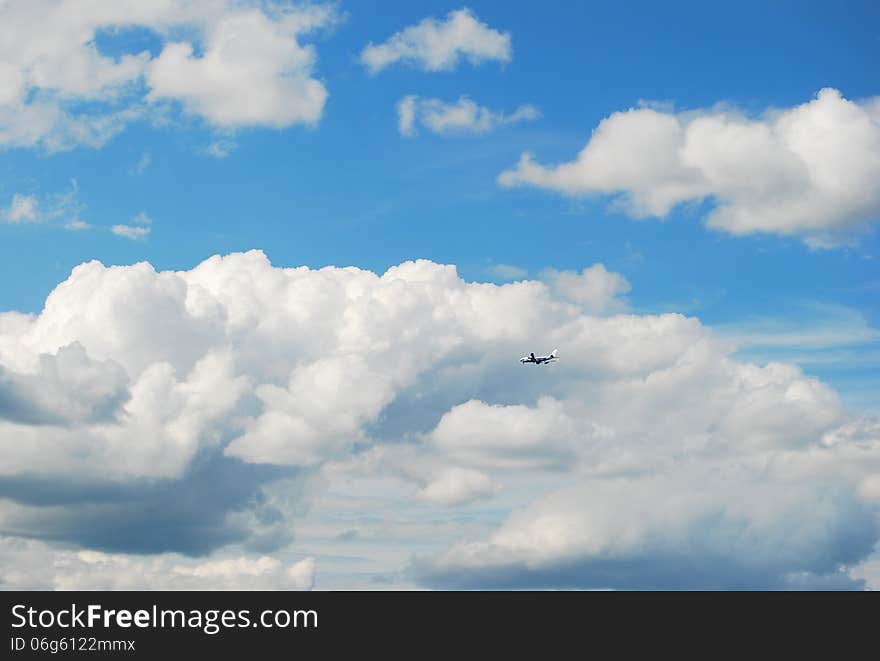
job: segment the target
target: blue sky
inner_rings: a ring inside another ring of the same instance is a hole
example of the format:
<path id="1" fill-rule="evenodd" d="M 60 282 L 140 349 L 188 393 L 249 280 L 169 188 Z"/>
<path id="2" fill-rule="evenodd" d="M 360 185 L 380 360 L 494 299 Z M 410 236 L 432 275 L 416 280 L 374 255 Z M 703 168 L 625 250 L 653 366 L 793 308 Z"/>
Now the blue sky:
<path id="1" fill-rule="evenodd" d="M 768 316 L 814 322 L 803 305 L 826 303 L 857 310 L 872 328 L 880 323 L 877 231 L 870 231 L 855 245 L 832 250 L 812 250 L 796 238 L 772 236 L 731 237 L 703 228 L 703 207 L 675 209 L 665 220 L 634 221 L 608 209 L 608 198 L 569 199 L 538 190 L 506 190 L 496 185 L 497 174 L 513 165 L 524 150 L 552 163 L 572 158 L 602 118 L 646 100 L 672 103 L 678 109 L 701 109 L 723 101 L 753 113 L 805 103 L 821 88 L 832 85 L 852 100 L 877 94 L 871 63 L 878 59 L 877 6 L 866 2 L 835 8 L 827 3 L 665 3 L 520 4 L 471 3 L 483 22 L 513 34 L 513 59 L 431 73 L 400 65 L 370 77 L 358 61 L 360 49 L 432 14 L 440 18 L 447 8 L 431 3 L 388 3 L 379 11 L 342 5 L 343 19 L 317 35 L 317 77 L 326 84 L 330 96 L 317 127 L 241 128 L 229 139 L 237 145 L 225 159 L 208 157 L 204 150 L 218 139 L 216 130 L 198 118 L 176 117 L 169 127 L 135 122 L 99 149 L 84 147 L 50 155 L 39 149 L 7 149 L 0 156 L 4 173 L 0 197 L 7 204 L 14 192 L 48 196 L 66 193 L 75 179 L 81 217 L 96 229 L 73 233 L 46 226 L 1 226 L 2 309 L 38 312 L 47 293 L 77 264 L 94 258 L 113 265 L 148 259 L 158 269 L 187 269 L 212 254 L 260 247 L 277 265 L 355 265 L 379 271 L 407 259 L 421 257 L 457 265 L 465 278 L 476 280 L 493 279 L 487 268 L 499 263 L 519 266 L 535 276 L 542 268 L 579 269 L 599 261 L 624 274 L 633 286 L 631 300 L 637 311 L 677 310 L 699 315 L 706 323 L 735 323 Z M 405 141 L 397 131 L 394 105 L 406 93 L 453 101 L 463 94 L 490 108 L 509 111 L 526 102 L 539 107 L 542 117 L 537 121 L 504 127 L 488 135 L 440 136 L 427 134 Z M 158 47 L 146 30 L 130 30 L 98 40 L 110 55 Z M 154 221 L 148 240 L 131 242 L 104 230 L 144 212 Z M 832 380 L 838 375 L 816 366 Z"/>
<path id="2" fill-rule="evenodd" d="M 500 283 L 525 279 L 555 283 L 553 272 L 580 272 L 599 262 L 629 284 L 615 293 L 624 299 L 605 309 L 644 317 L 675 312 L 698 319 L 718 340 L 736 345 L 731 359 L 764 366 L 773 360 L 797 365 L 836 392 L 856 417 L 880 411 L 880 279 L 877 193 L 855 184 L 823 208 L 811 229 L 786 215 L 784 230 L 738 231 L 708 220 L 725 198 L 738 208 L 775 199 L 739 160 L 734 162 L 738 183 L 680 197 L 661 212 L 640 214 L 627 204 L 642 191 L 657 190 L 661 178 L 601 184 L 588 178 L 572 184 L 556 177 L 555 165 L 573 163 L 602 122 L 617 112 L 653 110 L 663 118 L 729 117 L 769 127 L 780 116 L 812 103 L 823 88 L 834 88 L 847 105 L 875 118 L 867 140 L 877 140 L 880 5 L 870 2 L 590 2 L 468 2 L 469 13 L 487 29 L 508 36 L 511 52 L 470 61 L 467 54 L 446 70 L 432 71 L 420 61 L 396 61 L 372 73 L 362 61 L 363 50 L 429 18 L 441 21 L 460 6 L 430 1 L 332 4 L 316 31 L 296 33 L 296 43 L 313 47 L 314 63 L 303 75 L 322 84 L 328 95 L 309 120 L 218 121 L 215 108 L 187 106 L 186 85 L 199 86 L 198 76 L 154 99 L 160 84 L 146 72 L 86 94 L 87 83 L 40 86 L 37 59 L 11 63 L 31 78 L 15 112 L 33 116 L 36 103 L 46 98 L 74 116 L 134 111 L 113 134 L 91 142 L 73 137 L 60 149 L 44 138 L 16 143 L 8 116 L 0 113 L 0 201 L 8 222 L 0 222 L 0 312 L 40 313 L 47 295 L 78 265 L 95 259 L 108 266 L 148 261 L 158 271 L 187 271 L 213 255 L 261 249 L 275 266 L 354 266 L 381 274 L 389 267 L 420 258 L 456 266 L 463 280 Z M 193 41 L 195 61 L 209 49 L 198 20 L 97 18 L 89 26 L 97 55 L 119 64 L 124 56 L 146 52 L 147 71 L 173 41 Z M 433 131 L 430 125 L 430 98 L 452 105 L 464 96 L 495 114 L 488 130 Z M 440 415 L 465 401 L 461 391 L 491 403 L 535 406 L 542 421 L 538 390 L 509 403 L 490 376 L 475 386 L 437 396 L 436 415 L 417 427 L 434 429 Z M 477 536 L 524 502 L 514 498 L 464 517 Z M 397 105 L 410 94 L 423 102 L 412 137 L 401 134 Z M 257 107 L 261 102 L 259 83 L 246 83 L 216 107 Z M 529 179 L 517 165 L 524 151 L 533 155 L 544 179 Z M 17 198 L 37 204 L 27 223 L 11 220 Z M 868 146 L 865 164 L 853 157 L 854 175 L 868 177 L 876 166 Z M 27 32 L 27 11 L 10 7 L 7 23 Z M 446 548 L 460 538 L 444 529 L 427 547 Z M 262 7 L 268 17 L 283 3 L 241 3 L 232 8 Z M 539 116 L 518 120 L 511 116 L 524 105 L 536 107 Z M 59 49 L 89 47 L 53 34 Z M 522 493 L 545 493 L 543 477 Z M 520 173 L 515 185 L 503 185 L 503 172 Z M 337 586 L 352 576 L 336 567 Z M 429 584 L 446 574 L 424 570 Z M 832 142 L 850 125 L 830 128 Z M 391 561 L 376 561 L 386 579 Z M 752 165 L 759 169 L 768 158 L 758 153 Z M 266 457 L 243 449 L 238 458 Z M 360 422 L 377 424 L 378 411 Z M 305 557 L 289 546 L 285 557 Z M 89 227 L 65 228 L 74 219 Z M 417 395 L 397 393 L 397 403 Z M 323 530 L 324 518 L 307 525 Z"/>

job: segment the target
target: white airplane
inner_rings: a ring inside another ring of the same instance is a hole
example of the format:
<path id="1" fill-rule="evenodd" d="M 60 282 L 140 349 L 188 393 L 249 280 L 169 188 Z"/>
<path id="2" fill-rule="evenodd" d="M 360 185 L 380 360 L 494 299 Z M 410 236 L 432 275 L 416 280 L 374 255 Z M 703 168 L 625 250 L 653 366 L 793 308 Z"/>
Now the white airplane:
<path id="1" fill-rule="evenodd" d="M 540 365 L 558 360 L 559 358 L 558 353 L 558 349 L 554 349 L 548 356 L 536 356 L 532 353 L 519 359 L 522 364 L 531 363 L 535 363 L 536 365 Z"/>

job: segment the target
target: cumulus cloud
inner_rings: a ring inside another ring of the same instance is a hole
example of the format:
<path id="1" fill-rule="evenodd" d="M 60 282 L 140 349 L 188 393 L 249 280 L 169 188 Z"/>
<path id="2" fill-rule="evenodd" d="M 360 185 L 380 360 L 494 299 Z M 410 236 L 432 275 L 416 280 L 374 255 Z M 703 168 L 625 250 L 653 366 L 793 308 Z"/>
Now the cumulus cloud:
<path id="1" fill-rule="evenodd" d="M 769 110 L 755 119 L 729 107 L 677 113 L 647 106 L 614 113 L 601 122 L 576 160 L 551 167 L 540 165 L 531 154 L 525 152 L 516 167 L 499 175 L 502 186 L 536 186 L 572 195 L 615 195 L 615 206 L 636 218 L 666 216 L 678 204 L 711 198 L 715 205 L 706 218 L 708 227 L 737 235 L 764 232 L 805 237 L 815 245 L 830 245 L 873 220 L 880 214 L 880 195 L 873 183 L 880 175 L 880 120 L 876 111 L 877 100 L 851 101 L 835 89 L 825 88 L 811 101 L 791 108 Z"/>
<path id="2" fill-rule="evenodd" d="M 150 91 L 147 98 L 151 100 L 166 98 L 181 102 L 187 112 L 200 116 L 219 127 L 251 126 L 285 127 L 297 122 L 313 125 L 320 118 L 328 92 L 321 82 L 311 77 L 315 61 L 314 48 L 298 44 L 297 35 L 331 19 L 329 10 L 321 16 L 293 14 L 273 19 L 258 9 L 231 12 L 218 19 L 207 31 L 203 53 L 195 55 L 193 44 L 186 42 L 169 43 L 148 67 L 146 78 Z"/>
<path id="3" fill-rule="evenodd" d="M 156 117 L 166 111 L 160 102 L 179 104 L 186 113 L 202 118 L 211 126 L 233 129 L 245 126 L 285 127 L 295 123 L 314 124 L 320 117 L 328 91 L 312 74 L 316 60 L 313 48 L 300 42 L 307 33 L 335 21 L 335 10 L 321 5 L 294 7 L 281 3 L 219 1 L 199 4 L 178 0 L 145 3 L 132 0 L 83 4 L 70 0 L 11 0 L 0 7 L 0 147 L 41 147 L 51 152 L 82 146 L 100 147 L 134 121 Z M 101 35 L 123 36 L 132 28 L 146 29 L 163 42 L 161 53 L 154 57 L 147 51 L 110 55 L 99 49 Z"/>
<path id="4" fill-rule="evenodd" d="M 417 493 L 419 497 L 431 503 L 443 506 L 455 506 L 491 496 L 498 488 L 487 475 L 478 470 L 453 467 L 444 470 L 433 476 L 429 483 Z"/>
<path id="5" fill-rule="evenodd" d="M 176 476 L 150 475 L 147 466 L 121 476 L 118 470 L 102 471 L 99 465 L 90 470 L 63 469 L 49 461 L 41 470 L 25 466 L 18 472 L 0 477 L 0 519 L 5 533 L 115 553 L 155 554 L 171 551 L 198 557 L 230 545 L 253 552 L 264 553 L 276 551 L 292 541 L 290 519 L 296 512 L 285 500 L 302 501 L 303 476 L 289 469 L 247 464 L 224 457 L 206 448 Z M 142 445 L 144 437 L 116 440 L 120 445 L 125 441 Z M 271 492 L 279 489 L 285 495 L 280 498 Z M 83 438 L 69 433 L 68 445 L 73 438 Z M 144 461 L 163 460 L 155 455 Z M 128 449 L 133 456 L 138 450 Z"/>
<path id="6" fill-rule="evenodd" d="M 466 96 L 462 96 L 455 103 L 447 103 L 439 99 L 431 98 L 420 98 L 414 95 L 410 95 L 403 98 L 398 104 L 398 124 L 401 135 L 411 137 L 417 135 L 417 123 L 434 133 L 441 134 L 471 133 L 476 134 L 486 133 L 502 126 L 537 119 L 541 113 L 532 105 L 522 105 L 509 114 L 493 111 L 486 107 L 477 104 Z"/>
<path id="7" fill-rule="evenodd" d="M 383 43 L 376 45 L 371 43 L 361 52 L 361 61 L 370 73 L 376 73 L 395 63 L 402 61 L 419 67 L 427 71 L 448 71 L 454 69 L 463 57 L 475 66 L 491 59 L 505 64 L 513 58 L 510 33 L 497 31 L 481 21 L 467 8 L 449 12 L 444 21 L 429 17 L 396 33 Z"/>
<path id="8" fill-rule="evenodd" d="M 859 585 L 854 571 L 878 541 L 880 442 L 873 419 L 848 414 L 833 390 L 792 364 L 751 364 L 733 358 L 734 344 L 691 317 L 614 313 L 626 280 L 601 266 L 500 285 L 462 280 L 455 267 L 422 260 L 402 263 L 380 274 L 356 268 L 279 268 L 256 251 L 210 258 L 191 270 L 158 272 L 148 264 L 107 267 L 95 261 L 76 267 L 36 315 L 0 312 L 0 402 L 0 527 L 9 534 L 109 552 L 209 554 L 232 544 L 258 555 L 279 550 L 307 533 L 296 528 L 305 509 L 343 522 L 330 536 L 338 546 L 347 530 L 374 530 L 413 549 L 437 508 L 493 508 L 492 531 L 447 521 L 441 535 L 447 550 L 415 560 L 412 577 L 432 586 L 701 587 Z M 558 348 L 564 359 L 549 368 L 519 365 L 522 352 Z M 405 512 L 392 523 L 368 527 L 398 505 Z M 207 564 L 198 575 L 223 582 L 221 569 Z M 353 497 L 355 480 L 381 490 Z M 368 523 L 352 523 L 352 506 Z M 497 512 L 510 512 L 499 526 Z"/>
<path id="9" fill-rule="evenodd" d="M 815 587 L 852 588 L 861 585 L 841 569 L 869 555 L 878 532 L 876 517 L 851 489 L 816 489 L 803 484 L 769 485 L 752 476 L 733 478 L 721 475 L 710 491 L 692 483 L 686 472 L 661 478 L 601 480 L 559 491 L 512 515 L 486 542 L 459 544 L 420 568 L 428 582 L 446 586 L 629 588 L 772 588 Z"/>
<path id="10" fill-rule="evenodd" d="M 589 267 L 585 268 L 579 273 L 574 271 L 560 271 L 553 269 L 547 269 L 542 272 L 542 277 L 558 295 L 563 298 L 582 305 L 588 314 L 602 314 L 622 311 L 627 306 L 621 297 L 631 290 L 631 286 L 625 277 L 618 273 L 608 271 L 602 262 Z"/>
<path id="11" fill-rule="evenodd" d="M 92 361 L 82 346 L 75 342 L 58 349 L 56 354 L 43 354 L 38 357 L 38 364 L 36 373 L 17 373 L 0 366 L 0 417 L 28 424 L 60 424 L 80 422 L 93 422 L 111 419 L 128 397 L 127 376 L 121 366 L 111 361 Z"/>
<path id="12" fill-rule="evenodd" d="M 489 468 L 494 467 L 553 467 L 562 465 L 572 458 L 576 424 L 566 415 L 562 403 L 550 398 L 541 398 L 535 407 L 498 405 L 492 406 L 475 399 L 454 407 L 442 417 L 430 436 L 431 442 L 451 458 L 464 464 Z"/>

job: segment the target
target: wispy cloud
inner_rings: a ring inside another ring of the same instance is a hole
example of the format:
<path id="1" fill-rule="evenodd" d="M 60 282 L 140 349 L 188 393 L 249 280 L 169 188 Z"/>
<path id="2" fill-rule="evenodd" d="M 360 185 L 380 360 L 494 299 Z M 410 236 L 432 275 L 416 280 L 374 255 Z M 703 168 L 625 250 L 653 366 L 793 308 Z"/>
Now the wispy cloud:
<path id="1" fill-rule="evenodd" d="M 536 119 L 540 117 L 540 111 L 532 105 L 523 105 L 508 114 L 491 110 L 476 103 L 465 95 L 451 104 L 435 98 L 421 98 L 415 95 L 408 95 L 397 104 L 399 132 L 406 137 L 413 137 L 418 134 L 417 125 L 434 133 L 441 134 L 469 133 L 474 134 L 486 133 L 503 126 Z"/>
<path id="2" fill-rule="evenodd" d="M 14 193 L 7 207 L 0 209 L 0 220 L 12 224 L 38 223 L 59 225 L 69 229 L 85 229 L 90 226 L 79 217 L 86 207 L 79 199 L 79 188 L 76 180 L 71 178 L 68 190 L 48 195 Z"/>
<path id="3" fill-rule="evenodd" d="M 144 173 L 148 168 L 152 161 L 152 155 L 150 151 L 145 151 L 137 162 L 129 171 L 130 174 L 135 174 L 139 175 Z"/>
<path id="4" fill-rule="evenodd" d="M 0 215 L 6 222 L 13 223 L 33 222 L 37 221 L 38 216 L 37 209 L 38 204 L 36 196 L 30 195 L 26 195 L 15 193 L 8 208 L 2 211 Z"/>
<path id="5" fill-rule="evenodd" d="M 516 266 L 502 263 L 493 265 L 488 268 L 487 271 L 494 276 L 503 280 L 513 280 L 525 278 L 528 274 L 527 270 Z"/>
<path id="6" fill-rule="evenodd" d="M 861 311 L 837 304 L 806 302 L 789 311 L 789 315 L 754 318 L 743 322 L 714 326 L 715 332 L 736 348 L 735 356 L 761 364 L 782 361 L 795 364 L 833 384 L 848 404 L 863 410 L 880 410 L 880 387 L 876 378 L 880 363 L 880 329 L 875 328 Z"/>
<path id="7" fill-rule="evenodd" d="M 228 138 L 221 138 L 210 143 L 205 149 L 206 154 L 214 158 L 223 159 L 229 156 L 238 146 L 235 140 Z"/>
<path id="8" fill-rule="evenodd" d="M 880 331 L 872 326 L 861 311 L 841 305 L 818 302 L 801 303 L 789 316 L 759 317 L 736 323 L 716 325 L 715 330 L 724 337 L 732 341 L 740 351 L 749 351 L 775 349 L 787 349 L 801 351 L 823 350 L 872 344 L 880 341 Z"/>

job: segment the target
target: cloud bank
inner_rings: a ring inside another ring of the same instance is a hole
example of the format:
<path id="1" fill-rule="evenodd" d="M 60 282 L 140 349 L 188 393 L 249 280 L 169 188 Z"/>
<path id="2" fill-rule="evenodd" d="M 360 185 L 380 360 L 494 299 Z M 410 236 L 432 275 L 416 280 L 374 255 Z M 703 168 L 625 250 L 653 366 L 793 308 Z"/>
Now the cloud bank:
<path id="1" fill-rule="evenodd" d="M 110 554 L 92 551 L 57 550 L 42 542 L 0 536 L 0 558 L 4 567 L 13 569 L 0 573 L 0 588 L 11 590 L 55 589 L 61 590 L 310 590 L 315 583 L 315 558 L 309 558 L 287 565 L 270 556 L 229 556 L 203 560 L 196 560 L 173 554 L 145 558 L 121 554 Z"/>
<path id="2" fill-rule="evenodd" d="M 880 175 L 880 104 L 876 98 L 863 101 L 847 100 L 835 89 L 825 88 L 810 101 L 788 109 L 770 109 L 755 119 L 733 108 L 723 107 L 677 113 L 645 106 L 612 114 L 601 122 L 574 161 L 550 167 L 539 164 L 532 154 L 524 153 L 516 167 L 499 175 L 501 186 L 535 186 L 571 195 L 615 195 L 615 206 L 634 218 L 665 217 L 679 204 L 712 198 L 714 206 L 706 218 L 708 227 L 739 236 L 757 232 L 802 236 L 815 245 L 833 245 L 877 218 L 880 213 L 880 193 L 874 183 Z"/>
<path id="3" fill-rule="evenodd" d="M 455 267 L 422 260 L 402 263 L 380 274 L 352 267 L 276 268 L 258 251 L 209 258 L 191 270 L 157 272 L 148 264 L 107 267 L 95 261 L 80 265 L 50 294 L 40 314 L 0 313 L 0 531 L 8 535 L 117 554 L 136 553 L 270 553 L 297 546 L 298 524 L 307 511 L 340 518 L 352 516 L 345 492 L 355 483 L 397 485 L 398 503 L 429 519 L 489 506 L 508 514 L 484 531 L 447 524 L 448 548 L 416 555 L 409 572 L 418 583 L 436 587 L 859 587 L 854 572 L 879 539 L 880 423 L 846 411 L 833 390 L 793 365 L 744 363 L 731 357 L 734 346 L 692 317 L 625 314 L 626 279 L 600 265 L 502 285 L 463 281 Z M 559 349 L 563 360 L 550 366 L 522 366 L 516 359 L 525 352 Z M 381 520 L 387 505 L 365 496 L 356 511 Z"/>

